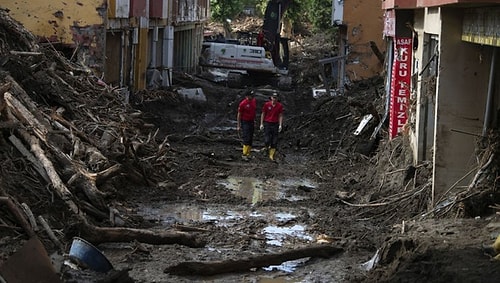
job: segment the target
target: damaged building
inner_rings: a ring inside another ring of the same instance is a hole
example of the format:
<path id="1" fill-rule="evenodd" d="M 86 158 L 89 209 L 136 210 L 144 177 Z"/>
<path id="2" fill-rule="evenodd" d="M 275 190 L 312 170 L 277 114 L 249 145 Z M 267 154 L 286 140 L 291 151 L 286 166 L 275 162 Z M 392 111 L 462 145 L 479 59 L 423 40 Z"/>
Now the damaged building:
<path id="1" fill-rule="evenodd" d="M 386 47 L 386 43 L 383 38 L 381 31 L 383 28 L 383 12 L 380 8 L 380 3 L 376 1 L 366 0 L 345 1 L 343 0 L 334 0 L 332 3 L 332 11 L 331 24 L 337 28 L 338 32 L 337 40 L 338 44 L 338 56 L 320 60 L 320 62 L 327 71 L 323 71 L 322 75 L 328 90 L 331 88 L 336 92 L 343 93 L 345 86 L 353 82 L 362 80 L 380 75 L 384 68 L 385 59 L 384 54 Z"/>
<path id="2" fill-rule="evenodd" d="M 415 166 L 429 163 L 433 166 L 432 182 L 434 203 L 447 193 L 472 183 L 481 161 L 477 160 L 478 142 L 487 139 L 489 134 L 499 130 L 500 78 L 498 52 L 500 45 L 500 1 L 490 0 L 412 0 L 352 1 L 334 0 L 332 4 L 332 24 L 339 28 L 339 56 L 319 61 L 324 65 L 331 64 L 336 71 L 337 76 L 332 76 L 331 81 L 340 89 L 349 82 L 381 74 L 385 75 L 386 109 L 382 121 L 374 133 L 388 122 L 390 139 L 403 134 L 410 140 Z"/>
<path id="3" fill-rule="evenodd" d="M 339 37 L 338 41 L 340 45 L 339 51 L 341 56 L 346 56 L 346 63 L 345 72 L 349 81 L 357 81 L 372 77 L 380 74 L 383 69 L 384 63 L 384 52 L 386 43 L 383 39 L 381 31 L 383 27 L 383 11 L 380 10 L 380 3 L 376 1 L 357 0 L 353 1 L 334 0 L 332 3 L 332 25 L 339 27 Z"/>
<path id="4" fill-rule="evenodd" d="M 475 175 L 487 160 L 478 160 L 477 152 L 478 141 L 485 140 L 491 132 L 498 131 L 499 125 L 500 93 L 500 79 L 498 50 L 500 46 L 500 1 L 477 0 L 384 0 L 381 5 L 385 13 L 384 26 L 384 35 L 388 44 L 387 91 L 390 95 L 389 124 L 389 136 L 405 135 L 409 138 L 414 155 L 415 165 L 430 162 L 433 166 L 432 180 L 434 200 L 436 203 L 445 194 L 473 183 Z"/>
<path id="5" fill-rule="evenodd" d="M 1 7 L 7 10 L 12 17 L 18 21 L 39 38 L 41 44 L 50 44 L 64 53 L 68 58 L 87 67 L 89 72 L 113 86 L 132 91 L 170 86 L 172 82 L 172 76 L 175 71 L 192 72 L 196 69 L 198 54 L 200 53 L 203 37 L 203 25 L 209 18 L 209 0 L 197 0 L 174 1 L 166 0 L 130 0 L 50 1 L 37 0 L 23 1 L 10 1 L 0 0 Z"/>

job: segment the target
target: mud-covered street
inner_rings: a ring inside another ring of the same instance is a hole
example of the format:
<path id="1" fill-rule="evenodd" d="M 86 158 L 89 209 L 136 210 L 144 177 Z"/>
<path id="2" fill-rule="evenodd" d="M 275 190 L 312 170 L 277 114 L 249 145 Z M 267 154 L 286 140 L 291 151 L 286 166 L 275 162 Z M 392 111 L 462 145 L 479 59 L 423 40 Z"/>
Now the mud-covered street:
<path id="1" fill-rule="evenodd" d="M 353 136 L 357 123 L 347 97 L 322 100 L 308 98 L 308 93 L 282 92 L 280 98 L 286 109 L 285 129 L 281 136 L 277 162 L 271 162 L 263 148 L 263 132 L 257 132 L 250 161 L 241 160 L 241 142 L 235 124 L 237 104 L 242 98 L 241 91 L 212 86 L 204 88 L 208 102 L 190 102 L 176 111 L 187 113 L 195 103 L 200 110 L 181 121 L 188 126 L 164 129 L 172 134 L 184 137 L 183 141 L 170 143 L 178 163 L 161 186 L 137 192 L 135 213 L 145 219 L 155 229 L 172 229 L 178 225 L 201 229 L 200 236 L 208 240 L 206 247 L 196 250 L 178 246 L 173 249 L 149 247 L 146 256 L 132 246 L 124 249 L 111 248 L 105 252 L 120 261 L 129 257 L 150 258 L 133 264 L 138 267 L 130 274 L 147 282 L 155 278 L 156 282 L 183 280 L 177 276 L 162 274 L 163 270 L 184 261 L 201 261 L 242 260 L 260 255 L 279 254 L 284 251 L 304 249 L 323 243 L 340 247 L 339 253 L 323 259 L 321 254 L 298 258 L 282 264 L 279 260 L 273 266 L 256 268 L 242 274 L 224 274 L 216 277 L 220 282 L 246 280 L 258 281 L 271 278 L 285 280 L 342 281 L 364 273 L 361 265 L 372 257 L 376 249 L 373 237 L 362 238 L 352 254 L 350 240 L 357 233 L 365 233 L 370 222 L 356 221 L 347 216 L 352 212 L 349 206 L 343 205 L 340 200 L 353 201 L 364 189 L 363 183 L 373 177 L 370 172 L 362 172 L 369 167 L 369 158 L 356 153 L 356 145 L 363 144 Z M 154 113 L 156 119 L 169 122 L 178 115 L 172 106 L 165 106 L 162 111 Z M 381 85 L 376 79 L 364 90 L 372 100 L 376 89 Z M 260 105 L 270 97 L 257 95 Z M 385 230 L 389 227 L 373 227 L 368 229 Z M 317 119 L 319 125 L 307 126 Z M 150 261 L 163 264 L 151 266 Z M 360 103 L 364 98 L 362 93 L 358 99 Z M 130 265 L 127 260 L 123 263 L 123 267 Z M 361 219 L 363 213 L 355 209 Z M 147 108 L 151 103 L 141 106 Z"/>
<path id="2" fill-rule="evenodd" d="M 385 123 L 376 131 L 385 111 L 384 77 L 375 77 L 350 84 L 344 95 L 314 97 L 311 90 L 320 83 L 314 70 L 315 58 L 302 57 L 291 64 L 296 83 L 292 90 L 279 90 L 279 98 L 285 109 L 283 130 L 280 134 L 276 161 L 269 160 L 260 131 L 256 131 L 250 160 L 241 159 L 242 139 L 236 128 L 237 107 L 244 90 L 231 88 L 189 74 L 177 74 L 172 89 L 140 92 L 129 96 L 94 77 L 87 76 L 48 46 L 36 47 L 28 33 L 21 37 L 8 37 L 16 27 L 3 16 L 4 43 L 1 47 L 2 60 L 0 110 L 0 202 L 0 275 L 12 278 L 24 272 L 28 262 L 48 268 L 33 269 L 31 276 L 46 279 L 57 278 L 63 282 L 456 282 L 499 282 L 500 268 L 483 247 L 493 242 L 500 229 L 497 215 L 471 215 L 471 210 L 450 202 L 436 207 L 431 206 L 430 166 L 424 163 L 414 167 L 405 135 L 388 141 Z M 101 273 L 67 256 L 75 237 L 85 239 L 102 252 L 113 267 Z M 269 99 L 269 86 L 255 87 L 259 115 L 263 103 Z M 40 239 L 39 249 L 22 249 L 30 239 Z M 300 48 L 327 47 L 317 37 L 314 44 L 302 44 Z M 317 54 L 317 50 L 295 50 L 295 54 Z M 359 126 L 368 113 L 374 116 L 365 126 Z M 13 54 L 11 50 L 30 52 L 23 55 Z"/>

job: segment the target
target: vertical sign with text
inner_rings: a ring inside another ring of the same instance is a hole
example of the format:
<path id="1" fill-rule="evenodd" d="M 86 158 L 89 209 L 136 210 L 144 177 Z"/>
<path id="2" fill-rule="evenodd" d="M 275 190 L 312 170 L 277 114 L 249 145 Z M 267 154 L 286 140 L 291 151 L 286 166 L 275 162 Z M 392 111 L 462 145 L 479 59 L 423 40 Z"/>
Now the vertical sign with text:
<path id="1" fill-rule="evenodd" d="M 389 126 L 389 132 L 390 138 L 393 138 L 403 131 L 403 126 L 406 124 L 408 117 L 407 109 L 408 110 L 410 94 L 411 73 L 412 51 L 412 38 L 397 38 L 396 36 L 394 43 L 394 58 L 391 85 L 390 117 Z"/>

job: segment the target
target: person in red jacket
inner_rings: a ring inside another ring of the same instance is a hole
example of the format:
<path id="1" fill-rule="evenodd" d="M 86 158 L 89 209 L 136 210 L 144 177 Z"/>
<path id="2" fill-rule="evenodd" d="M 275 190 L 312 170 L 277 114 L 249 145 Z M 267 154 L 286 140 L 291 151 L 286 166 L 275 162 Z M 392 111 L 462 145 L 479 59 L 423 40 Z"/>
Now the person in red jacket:
<path id="1" fill-rule="evenodd" d="M 251 149 L 253 141 L 255 119 L 256 115 L 256 101 L 253 91 L 248 90 L 245 94 L 245 98 L 239 103 L 237 117 L 237 131 L 242 131 L 243 148 L 242 153 L 242 158 L 246 160 L 250 157 Z"/>
<path id="2" fill-rule="evenodd" d="M 271 100 L 266 102 L 263 106 L 260 121 L 260 130 L 264 130 L 264 139 L 265 145 L 268 150 L 269 157 L 273 162 L 275 159 L 275 154 L 278 143 L 278 134 L 282 131 L 283 115 L 284 109 L 282 105 L 278 100 L 278 93 L 274 92 L 271 97 Z"/>

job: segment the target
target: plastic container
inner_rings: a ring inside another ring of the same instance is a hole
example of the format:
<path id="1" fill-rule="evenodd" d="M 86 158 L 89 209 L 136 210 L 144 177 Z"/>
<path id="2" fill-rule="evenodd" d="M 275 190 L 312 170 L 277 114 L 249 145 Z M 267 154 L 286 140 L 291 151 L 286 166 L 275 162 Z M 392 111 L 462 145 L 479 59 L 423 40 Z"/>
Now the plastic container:
<path id="1" fill-rule="evenodd" d="M 75 237 L 73 240 L 69 253 L 70 258 L 74 259 L 80 264 L 84 265 L 90 269 L 95 271 L 105 273 L 113 269 L 112 265 L 102 252 L 90 243 L 85 240 L 81 238 Z"/>

